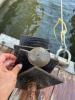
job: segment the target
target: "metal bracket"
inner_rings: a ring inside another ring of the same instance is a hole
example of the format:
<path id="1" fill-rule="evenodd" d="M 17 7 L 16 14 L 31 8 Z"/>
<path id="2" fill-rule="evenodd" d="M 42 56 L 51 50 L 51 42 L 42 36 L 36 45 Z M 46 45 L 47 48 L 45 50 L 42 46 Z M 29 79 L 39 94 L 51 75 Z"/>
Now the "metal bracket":
<path id="1" fill-rule="evenodd" d="M 65 52 L 63 48 L 60 48 L 57 52 L 56 57 L 58 60 L 59 55 L 63 52 L 67 53 L 68 57 L 68 58 L 65 63 L 64 67 L 61 66 L 60 65 L 60 69 L 62 67 L 63 70 L 71 74 L 75 74 L 75 63 L 71 61 L 71 53 L 66 49 L 65 48 Z M 63 64 L 63 63 L 62 62 L 62 64 Z"/>
<path id="2" fill-rule="evenodd" d="M 35 66 L 19 74 L 18 79 L 16 86 L 16 87 L 21 89 L 25 88 L 25 87 L 28 82 L 32 82 L 33 81 L 37 83 L 37 88 L 40 89 L 44 88 L 54 85 L 56 85 L 64 82 L 57 77 L 53 75 L 52 75 L 44 70 L 38 67 Z"/>
<path id="3" fill-rule="evenodd" d="M 64 70 L 71 74 L 75 75 L 75 63 L 71 61 L 70 62 L 67 68 L 64 68 Z"/>
<path id="4" fill-rule="evenodd" d="M 75 75 L 75 62 L 70 61 L 69 65 L 67 65 L 67 59 L 63 58 L 59 56 L 58 55 L 58 59 L 55 54 L 51 53 L 50 54 L 51 59 L 56 60 L 60 61 L 59 62 L 60 68 L 65 71 L 73 75 Z M 3 45 L 8 47 L 10 47 L 8 48 L 14 49 L 14 45 L 17 44 L 15 45 L 19 45 L 20 40 L 19 42 L 19 40 L 7 35 L 3 34 L 1 34 L 0 37 L 0 44 L 2 45 L 3 40 L 5 44 Z M 64 66 L 66 67 L 61 67 Z M 28 48 L 28 47 L 27 46 L 27 48 Z"/>
<path id="5" fill-rule="evenodd" d="M 55 54 L 50 53 L 50 57 L 51 57 L 51 59 L 55 59 L 59 61 L 59 66 L 56 66 L 57 68 L 60 68 L 61 70 L 63 70 L 73 75 L 75 75 L 75 62 L 72 61 L 69 61 L 69 64 L 68 64 L 68 60 L 59 56 L 58 57 Z M 60 67 L 59 67 L 60 66 Z"/>

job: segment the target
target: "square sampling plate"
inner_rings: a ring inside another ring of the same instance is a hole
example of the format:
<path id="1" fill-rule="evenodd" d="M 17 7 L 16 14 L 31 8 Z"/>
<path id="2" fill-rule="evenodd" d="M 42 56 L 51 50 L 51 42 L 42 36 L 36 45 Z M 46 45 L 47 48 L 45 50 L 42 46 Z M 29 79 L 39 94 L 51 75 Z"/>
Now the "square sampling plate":
<path id="1" fill-rule="evenodd" d="M 62 82 L 59 78 L 54 76 L 42 69 L 38 67 L 33 67 L 27 70 L 28 71 L 23 72 L 20 74 L 19 74 L 17 83 L 17 87 L 23 89 L 21 88 L 25 88 L 26 84 L 29 82 L 33 82 L 33 81 L 37 83 L 38 90 L 39 89 L 40 89 L 48 87 L 52 85 L 54 85 L 62 83 Z"/>

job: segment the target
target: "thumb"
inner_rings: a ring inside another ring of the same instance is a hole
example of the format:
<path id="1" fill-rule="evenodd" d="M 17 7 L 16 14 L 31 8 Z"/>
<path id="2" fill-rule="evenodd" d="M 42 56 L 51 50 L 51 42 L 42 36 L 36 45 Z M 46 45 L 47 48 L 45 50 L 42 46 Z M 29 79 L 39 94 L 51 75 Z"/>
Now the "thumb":
<path id="1" fill-rule="evenodd" d="M 12 70 L 14 74 L 18 74 L 19 72 L 22 68 L 22 64 L 17 64 Z"/>

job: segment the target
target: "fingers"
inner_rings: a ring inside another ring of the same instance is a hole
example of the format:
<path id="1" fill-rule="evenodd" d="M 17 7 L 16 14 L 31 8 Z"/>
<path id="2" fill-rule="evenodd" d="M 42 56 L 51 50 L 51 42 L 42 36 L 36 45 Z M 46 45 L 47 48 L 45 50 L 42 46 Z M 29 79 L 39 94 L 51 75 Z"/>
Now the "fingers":
<path id="1" fill-rule="evenodd" d="M 4 64 L 5 68 L 9 69 L 7 70 L 12 70 L 13 67 L 15 63 L 15 60 L 6 60 Z"/>
<path id="2" fill-rule="evenodd" d="M 17 64 L 12 70 L 13 73 L 17 75 L 22 68 L 22 64 Z"/>
<path id="3" fill-rule="evenodd" d="M 6 67 L 11 67 L 11 64 L 14 64 L 16 60 L 16 58 L 13 54 L 7 53 L 3 53 L 0 57 L 0 64 L 4 66 L 6 70 L 7 68 Z M 14 73 L 14 74 L 18 74 L 19 72 L 22 68 L 22 64 L 19 64 L 15 66 L 12 70 Z M 9 69 L 10 69 L 11 68 L 9 68 Z"/>
<path id="4" fill-rule="evenodd" d="M 14 54 L 7 53 L 3 53 L 0 57 L 0 63 L 4 63 L 5 61 L 9 59 L 14 60 L 16 60 L 16 56 L 12 55 Z"/>

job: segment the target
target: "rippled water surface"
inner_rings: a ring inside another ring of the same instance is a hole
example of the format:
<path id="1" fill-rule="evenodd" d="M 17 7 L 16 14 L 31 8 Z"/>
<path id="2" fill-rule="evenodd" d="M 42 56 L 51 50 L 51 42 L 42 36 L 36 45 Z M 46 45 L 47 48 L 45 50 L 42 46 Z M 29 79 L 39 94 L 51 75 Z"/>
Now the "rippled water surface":
<path id="1" fill-rule="evenodd" d="M 31 35 L 44 38 L 49 40 L 50 44 L 50 50 L 55 53 L 58 48 L 59 48 L 60 38 L 60 28 L 59 26 L 56 32 L 57 36 L 57 38 L 56 40 L 53 34 L 53 28 L 56 23 L 57 20 L 60 16 L 60 0 L 6 0 L 0 8 L 0 33 L 3 33 L 8 34 L 17 38 L 19 38 L 20 35 L 23 34 Z M 75 0 L 63 0 L 64 16 L 64 20 L 66 23 L 68 30 L 66 37 L 66 42 L 69 49 L 70 50 L 73 57 L 74 62 L 75 60 Z"/>

